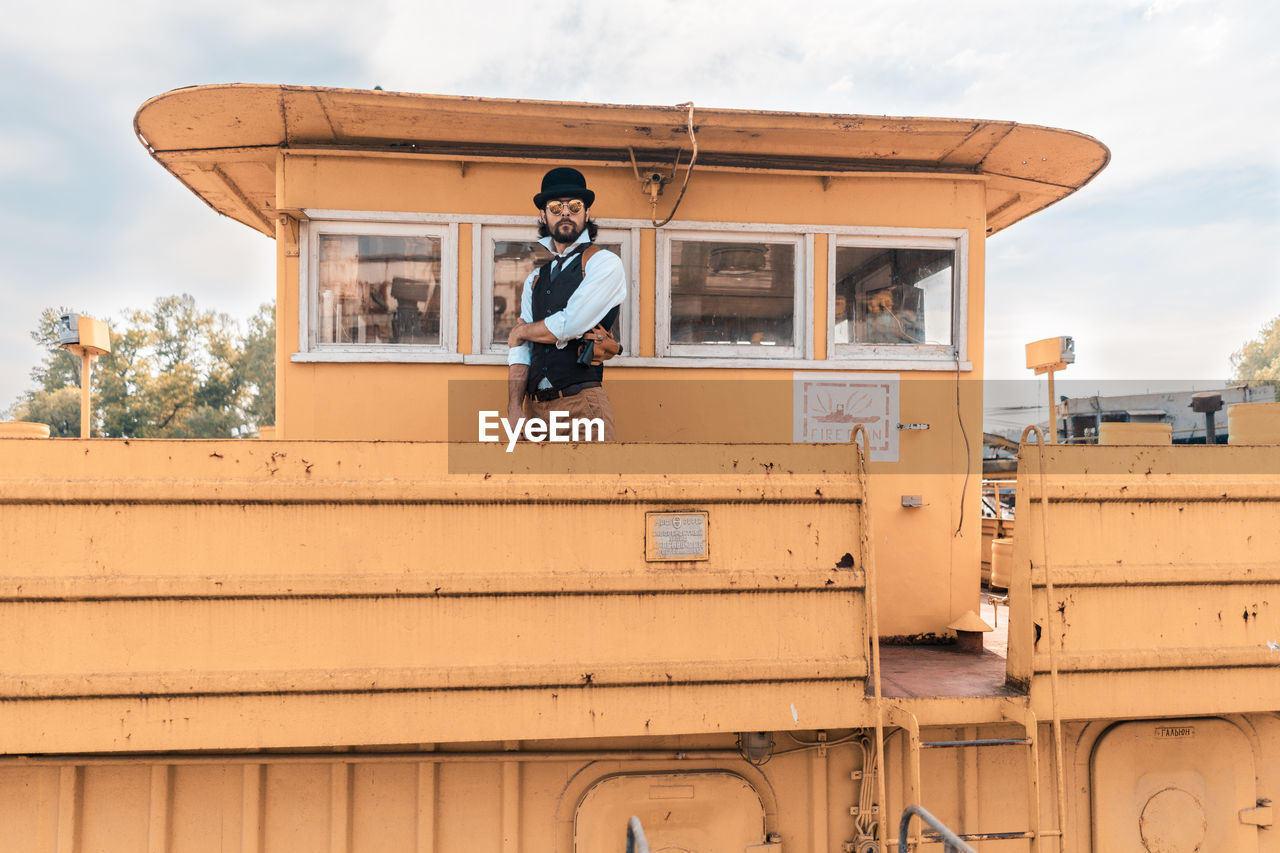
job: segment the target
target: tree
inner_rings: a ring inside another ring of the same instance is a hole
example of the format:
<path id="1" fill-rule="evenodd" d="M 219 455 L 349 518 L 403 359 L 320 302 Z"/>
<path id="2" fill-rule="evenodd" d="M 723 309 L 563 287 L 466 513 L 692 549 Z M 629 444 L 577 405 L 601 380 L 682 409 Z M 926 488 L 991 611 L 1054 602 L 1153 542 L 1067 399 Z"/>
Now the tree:
<path id="1" fill-rule="evenodd" d="M 1280 315 L 1264 326 L 1257 338 L 1245 343 L 1241 349 L 1232 355 L 1231 359 L 1235 380 L 1271 384 L 1280 387 Z"/>
<path id="2" fill-rule="evenodd" d="M 159 298 L 151 310 L 129 312 L 125 333 L 113 338 L 113 352 L 99 359 L 95 376 L 103 435 L 135 437 L 230 437 L 232 428 L 240 426 L 236 406 L 238 393 L 230 360 L 235 358 L 234 325 L 230 317 L 199 309 L 191 295 Z M 196 411 L 206 409 L 199 418 L 193 420 Z"/>
<path id="3" fill-rule="evenodd" d="M 243 339 L 239 358 L 236 363 L 236 370 L 240 387 L 248 392 L 248 404 L 245 411 L 250 422 L 259 425 L 275 424 L 275 394 L 276 384 L 275 347 L 276 327 L 274 302 L 261 305 L 258 312 L 249 319 L 247 332 Z"/>
<path id="4" fill-rule="evenodd" d="M 42 388 L 29 392 L 19 404 L 16 414 L 18 420 L 48 424 L 51 437 L 78 437 L 80 433 L 80 392 L 77 387 L 68 386 L 52 391 L 47 391 Z"/>
<path id="5" fill-rule="evenodd" d="M 160 298 L 149 310 L 126 312 L 123 323 L 112 323 L 112 352 L 95 360 L 92 379 L 95 408 L 95 434 L 111 437 L 216 438 L 251 432 L 258 425 L 274 422 L 274 306 L 264 304 L 250 321 L 248 334 L 242 339 L 237 324 L 227 315 L 199 309 L 193 297 L 186 295 Z M 44 310 L 32 337 L 46 347 L 46 356 L 31 375 L 38 387 L 24 394 L 13 408 L 17 418 L 49 423 L 53 436 L 79 435 L 79 358 L 58 348 L 56 322 L 63 309 Z"/>
<path id="6" fill-rule="evenodd" d="M 58 347 L 59 335 L 58 329 L 60 318 L 63 314 L 74 313 L 83 313 L 65 307 L 51 308 L 43 309 L 38 319 L 37 328 L 30 333 L 30 337 L 37 343 L 45 347 L 46 353 L 40 365 L 32 369 L 31 377 L 43 391 L 55 391 L 70 385 L 79 386 L 81 362 L 79 357 Z"/>

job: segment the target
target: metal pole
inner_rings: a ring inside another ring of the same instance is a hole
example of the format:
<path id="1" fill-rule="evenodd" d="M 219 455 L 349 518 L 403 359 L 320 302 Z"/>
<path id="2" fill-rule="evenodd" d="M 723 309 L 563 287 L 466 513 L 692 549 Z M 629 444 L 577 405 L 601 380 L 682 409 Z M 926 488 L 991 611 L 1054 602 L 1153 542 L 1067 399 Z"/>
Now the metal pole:
<path id="1" fill-rule="evenodd" d="M 81 422 L 80 437 L 85 438 L 90 437 L 90 397 L 92 356 L 87 351 L 81 353 L 82 360 L 81 379 Z"/>
<path id="2" fill-rule="evenodd" d="M 1056 409 L 1056 400 L 1054 382 L 1054 371 L 1051 369 L 1047 371 L 1050 421 L 1049 425 L 1050 443 L 1058 444 L 1058 429 Z"/>
<path id="3" fill-rule="evenodd" d="M 881 835 L 876 850 L 880 853 L 885 853 L 888 822 L 884 751 L 884 708 L 881 675 L 881 663 L 878 626 L 877 576 L 875 571 L 874 540 L 872 535 L 867 466 L 869 459 L 869 434 L 863 424 L 856 424 L 851 434 L 850 442 L 857 446 L 857 475 L 861 491 L 859 507 L 859 545 L 864 575 L 864 598 L 871 657 L 871 670 L 875 708 L 875 747 L 874 761 L 879 809 L 878 823 Z"/>

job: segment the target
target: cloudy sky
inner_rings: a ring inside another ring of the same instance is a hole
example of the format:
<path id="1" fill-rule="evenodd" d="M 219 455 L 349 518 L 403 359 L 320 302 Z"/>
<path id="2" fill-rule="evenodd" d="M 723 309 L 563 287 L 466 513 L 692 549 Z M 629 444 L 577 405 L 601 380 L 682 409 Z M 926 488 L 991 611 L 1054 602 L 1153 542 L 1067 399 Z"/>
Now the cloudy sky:
<path id="1" fill-rule="evenodd" d="M 160 296 L 190 291 L 201 304 L 245 319 L 274 293 L 272 242 L 208 209 L 148 157 L 132 133 L 132 115 L 147 97 L 182 86 L 229 82 L 280 83 L 488 96 L 663 104 L 692 101 L 710 107 L 1002 119 L 1087 132 L 1111 147 L 1113 163 L 1084 191 L 993 238 L 988 246 L 987 376 L 1022 378 L 1022 343 L 1049 335 L 1073 334 L 1079 354 L 1072 378 L 1211 381 L 1230 374 L 1229 355 L 1280 310 L 1280 5 L 1268 0 L 1114 0 L 1110 2 L 809 2 L 792 6 L 748 0 L 705 2 L 437 2 L 161 2 L 126 0 L 122 3 L 11 3 L 0 40 L 0 412 L 20 394 L 41 354 L 27 336 L 43 306 L 67 305 L 104 318 L 149 305 Z"/>

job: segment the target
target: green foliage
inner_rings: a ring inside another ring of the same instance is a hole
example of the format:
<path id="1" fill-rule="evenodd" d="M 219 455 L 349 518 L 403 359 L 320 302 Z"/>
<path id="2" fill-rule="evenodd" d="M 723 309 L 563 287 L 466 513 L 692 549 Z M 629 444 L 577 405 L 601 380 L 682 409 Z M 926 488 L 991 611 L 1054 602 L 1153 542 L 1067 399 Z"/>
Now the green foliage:
<path id="1" fill-rule="evenodd" d="M 1264 326 L 1257 338 L 1248 342 L 1232 356 L 1233 376 L 1236 380 L 1280 386 L 1280 315 Z"/>
<path id="2" fill-rule="evenodd" d="M 27 393 L 20 405 L 20 410 L 17 414 L 17 420 L 49 424 L 51 437 L 78 437 L 80 433 L 80 392 L 78 388 L 68 386 L 50 392 L 41 388 Z"/>
<path id="3" fill-rule="evenodd" d="M 274 305 L 263 305 L 250 321 L 244 336 L 230 316 L 200 309 L 190 294 L 161 298 L 148 310 L 126 312 L 123 323 L 112 322 L 112 352 L 95 359 L 92 372 L 95 417 L 94 434 L 108 437 L 157 438 L 217 438 L 252 432 L 257 426 L 274 423 Z M 64 309 L 45 309 L 33 338 L 46 347 L 46 355 L 31 377 L 38 387 L 23 394 L 12 410 L 17 419 L 49 423 L 52 435 L 79 435 L 79 358 L 58 348 L 55 323 Z"/>
<path id="4" fill-rule="evenodd" d="M 38 344 L 45 348 L 46 354 L 39 366 L 32 369 L 31 378 L 42 390 L 51 392 L 71 385 L 78 386 L 80 382 L 80 358 L 72 353 L 58 348 L 59 336 L 57 326 L 61 315 L 68 313 L 82 313 L 66 307 L 50 308 L 43 309 L 38 319 L 37 328 L 30 333 L 31 338 Z"/>
<path id="5" fill-rule="evenodd" d="M 250 389 L 251 393 L 246 411 L 251 422 L 258 424 L 274 424 L 276 387 L 275 356 L 276 317 L 274 303 L 261 305 L 258 311 L 248 322 L 248 329 L 242 341 L 241 355 L 237 363 L 240 386 Z"/>

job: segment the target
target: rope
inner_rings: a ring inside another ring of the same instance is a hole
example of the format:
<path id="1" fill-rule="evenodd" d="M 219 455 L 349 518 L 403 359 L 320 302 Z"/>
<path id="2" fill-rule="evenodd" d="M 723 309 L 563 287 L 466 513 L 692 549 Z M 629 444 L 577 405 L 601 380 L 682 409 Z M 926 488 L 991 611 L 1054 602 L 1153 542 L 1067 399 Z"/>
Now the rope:
<path id="1" fill-rule="evenodd" d="M 692 146 L 692 154 L 683 183 L 670 214 L 660 222 L 656 218 L 657 200 L 655 195 L 651 202 L 651 223 L 656 228 L 663 227 L 673 219 L 687 188 L 698 154 L 698 147 L 694 127 L 694 103 L 692 101 L 676 105 L 679 108 L 688 107 L 687 130 Z M 678 166 L 679 154 L 676 162 Z"/>

